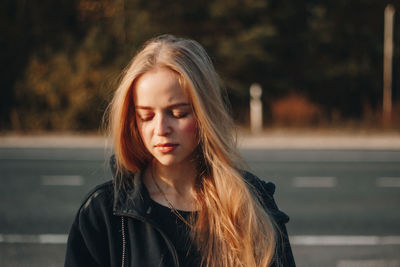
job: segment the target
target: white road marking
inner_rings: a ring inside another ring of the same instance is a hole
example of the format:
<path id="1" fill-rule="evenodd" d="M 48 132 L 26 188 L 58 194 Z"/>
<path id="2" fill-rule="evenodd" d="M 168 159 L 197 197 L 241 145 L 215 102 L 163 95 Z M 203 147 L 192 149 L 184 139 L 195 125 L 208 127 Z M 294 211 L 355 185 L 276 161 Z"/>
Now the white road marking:
<path id="1" fill-rule="evenodd" d="M 328 188 L 335 187 L 337 184 L 337 179 L 334 177 L 295 177 L 293 180 L 293 186 L 295 187 L 310 188 Z"/>
<path id="2" fill-rule="evenodd" d="M 400 245 L 400 236 L 355 236 L 333 235 L 320 236 L 302 235 L 296 236 L 290 236 L 290 242 L 292 245 L 307 246 L 366 246 L 389 245 Z"/>
<path id="3" fill-rule="evenodd" d="M 51 186 L 79 186 L 83 185 L 84 181 L 82 176 L 76 175 L 54 175 L 50 176 L 41 176 L 41 179 L 42 185 Z"/>
<path id="4" fill-rule="evenodd" d="M 338 261 L 336 267 L 400 267 L 400 261 L 398 260 L 393 260 L 378 259 L 374 260 L 342 260 Z"/>
<path id="5" fill-rule="evenodd" d="M 68 235 L 62 234 L 43 234 L 39 235 L 40 244 L 66 244 L 68 239 Z"/>
<path id="6" fill-rule="evenodd" d="M 39 244 L 65 244 L 67 243 L 68 235 L 64 234 L 46 234 L 32 235 L 10 234 L 0 234 L 0 243 L 8 243 L 13 244 L 18 243 Z"/>
<path id="7" fill-rule="evenodd" d="M 378 177 L 376 181 L 376 185 L 379 187 L 400 187 L 400 177 Z"/>
<path id="8" fill-rule="evenodd" d="M 296 236 L 291 236 L 289 237 L 291 245 L 302 246 L 370 246 L 393 245 L 400 245 L 400 236 L 326 236 L 298 235 Z M 67 244 L 68 234 L 40 234 L 36 235 L 22 234 L 0 234 L 0 243 L 20 243 L 43 244 Z"/>

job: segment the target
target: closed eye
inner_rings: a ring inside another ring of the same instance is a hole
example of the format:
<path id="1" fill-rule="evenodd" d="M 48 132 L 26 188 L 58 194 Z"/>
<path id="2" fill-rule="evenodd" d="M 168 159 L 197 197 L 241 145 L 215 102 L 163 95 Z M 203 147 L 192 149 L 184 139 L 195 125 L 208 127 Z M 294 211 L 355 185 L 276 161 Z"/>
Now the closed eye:
<path id="1" fill-rule="evenodd" d="M 182 118 L 186 117 L 189 113 L 188 112 L 176 111 L 172 111 L 171 114 L 174 118 Z"/>
<path id="2" fill-rule="evenodd" d="M 141 121 L 148 121 L 152 120 L 152 119 L 154 116 L 155 115 L 151 113 L 147 114 L 142 114 L 138 113 L 137 116 Z"/>
<path id="3" fill-rule="evenodd" d="M 154 117 L 150 116 L 152 117 L 140 117 L 139 115 L 139 119 L 142 121 L 149 121 Z"/>

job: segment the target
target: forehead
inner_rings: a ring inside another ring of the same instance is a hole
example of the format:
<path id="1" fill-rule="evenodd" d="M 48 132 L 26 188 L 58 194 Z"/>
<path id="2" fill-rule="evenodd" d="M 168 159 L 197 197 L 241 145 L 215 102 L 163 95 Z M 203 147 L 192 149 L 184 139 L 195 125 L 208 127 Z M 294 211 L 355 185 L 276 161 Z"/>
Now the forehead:
<path id="1" fill-rule="evenodd" d="M 186 89 L 182 87 L 181 83 L 180 83 L 178 74 L 166 68 L 159 68 L 145 73 L 139 77 L 134 86 L 133 91 L 133 98 L 135 106 L 142 106 L 155 108 L 159 108 L 180 103 L 191 103 Z"/>

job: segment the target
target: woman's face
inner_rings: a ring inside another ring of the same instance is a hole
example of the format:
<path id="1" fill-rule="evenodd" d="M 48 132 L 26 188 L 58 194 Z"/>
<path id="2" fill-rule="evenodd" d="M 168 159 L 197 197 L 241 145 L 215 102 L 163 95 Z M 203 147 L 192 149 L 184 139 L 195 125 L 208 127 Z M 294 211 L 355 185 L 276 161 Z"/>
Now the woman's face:
<path id="1" fill-rule="evenodd" d="M 190 99 L 178 81 L 178 76 L 172 71 L 166 68 L 158 68 L 142 75 L 136 82 L 133 93 L 134 102 L 136 113 L 136 120 L 138 129 L 143 142 L 147 149 L 160 164 L 167 166 L 171 166 L 188 163 L 198 143 L 197 126 L 197 122 L 192 110 Z"/>

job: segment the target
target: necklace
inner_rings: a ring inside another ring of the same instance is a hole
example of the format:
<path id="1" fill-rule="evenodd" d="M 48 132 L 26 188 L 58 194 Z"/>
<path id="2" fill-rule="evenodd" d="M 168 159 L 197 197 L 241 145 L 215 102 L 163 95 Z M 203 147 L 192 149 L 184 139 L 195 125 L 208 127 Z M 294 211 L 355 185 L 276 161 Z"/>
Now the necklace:
<path id="1" fill-rule="evenodd" d="M 176 210 L 174 206 L 172 204 L 168 199 L 166 195 L 159 185 L 154 177 L 153 172 L 153 165 L 151 165 L 151 171 L 150 169 L 151 175 L 151 177 L 153 182 L 156 186 L 159 192 L 160 192 L 164 199 L 167 203 L 170 209 L 176 214 L 179 219 L 183 221 L 186 225 L 190 226 L 189 222 L 180 214 L 178 210 Z"/>

